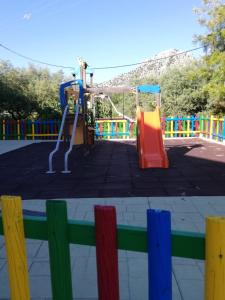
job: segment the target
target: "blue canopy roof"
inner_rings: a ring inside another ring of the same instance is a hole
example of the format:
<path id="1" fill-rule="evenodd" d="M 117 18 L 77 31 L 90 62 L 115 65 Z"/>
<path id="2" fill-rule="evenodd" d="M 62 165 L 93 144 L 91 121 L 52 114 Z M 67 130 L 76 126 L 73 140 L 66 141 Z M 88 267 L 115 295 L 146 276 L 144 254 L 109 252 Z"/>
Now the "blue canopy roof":
<path id="1" fill-rule="evenodd" d="M 154 94 L 162 92 L 161 91 L 160 86 L 158 85 L 140 85 L 142 86 L 137 86 L 137 88 L 138 92 L 143 93 L 150 93 Z"/>

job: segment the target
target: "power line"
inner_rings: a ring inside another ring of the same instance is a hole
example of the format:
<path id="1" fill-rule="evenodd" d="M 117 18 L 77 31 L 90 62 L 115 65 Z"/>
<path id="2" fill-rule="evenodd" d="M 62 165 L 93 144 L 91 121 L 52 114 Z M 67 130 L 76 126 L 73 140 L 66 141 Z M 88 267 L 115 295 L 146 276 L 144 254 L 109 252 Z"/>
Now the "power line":
<path id="1" fill-rule="evenodd" d="M 199 47 L 195 48 L 192 49 L 177 53 L 173 55 L 168 55 L 170 56 L 163 57 L 156 59 L 151 59 L 144 61 L 130 64 L 118 65 L 113 66 L 99 67 L 92 67 L 93 70 L 97 70 L 112 69 L 116 68 L 129 67 L 144 64 L 150 62 L 156 62 L 165 59 L 181 55 L 186 53 L 191 52 L 204 48 L 204 46 Z"/>
<path id="2" fill-rule="evenodd" d="M 90 69 L 96 70 L 100 70 L 111 69 L 127 67 L 135 66 L 143 64 L 150 62 L 155 63 L 162 60 L 178 56 L 186 53 L 195 51 L 201 49 L 205 48 L 205 46 L 201 46 L 196 48 L 191 49 L 181 52 L 171 55 L 155 59 L 151 59 L 144 61 L 135 63 L 120 65 L 111 66 L 101 67 L 93 67 Z M 30 61 L 41 64 L 49 66 L 54 67 L 65 69 L 70 69 L 74 70 L 74 67 L 70 66 L 68 66 L 53 64 L 35 59 L 22 54 L 16 51 L 11 49 L 4 45 L 0 43 L 0 47 L 18 56 Z"/>
<path id="3" fill-rule="evenodd" d="M 41 64 L 54 67 L 65 69 L 74 69 L 74 67 L 67 66 L 61 65 L 53 64 L 46 62 L 35 59 L 24 55 L 16 51 L 15 51 L 0 43 L 0 47 L 1 47 L 10 52 L 18 56 L 30 61 Z"/>

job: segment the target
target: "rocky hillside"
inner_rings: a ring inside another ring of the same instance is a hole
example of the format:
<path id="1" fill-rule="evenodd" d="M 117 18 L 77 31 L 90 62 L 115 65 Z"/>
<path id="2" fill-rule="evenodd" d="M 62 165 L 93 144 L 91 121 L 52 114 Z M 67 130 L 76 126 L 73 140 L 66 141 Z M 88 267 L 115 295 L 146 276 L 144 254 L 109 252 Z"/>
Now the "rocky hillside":
<path id="1" fill-rule="evenodd" d="M 191 53 L 182 53 L 182 51 L 175 49 L 171 49 L 159 53 L 151 58 L 146 60 L 146 62 L 142 64 L 133 70 L 122 74 L 109 81 L 100 84 L 106 86 L 120 86 L 132 84 L 133 82 L 137 81 L 151 77 L 157 77 L 161 75 L 167 71 L 172 68 L 182 67 L 187 65 L 191 63 L 194 59 Z"/>

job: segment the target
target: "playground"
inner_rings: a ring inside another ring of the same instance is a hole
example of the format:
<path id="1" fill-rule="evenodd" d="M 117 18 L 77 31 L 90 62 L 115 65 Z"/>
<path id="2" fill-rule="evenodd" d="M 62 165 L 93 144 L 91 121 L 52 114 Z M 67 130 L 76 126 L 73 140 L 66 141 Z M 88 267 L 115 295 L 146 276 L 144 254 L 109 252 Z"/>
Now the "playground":
<path id="1" fill-rule="evenodd" d="M 78 147 L 72 152 L 70 159 L 70 168 L 72 172 L 68 174 L 61 173 L 63 166 L 63 146 L 55 160 L 54 165 L 57 172 L 53 174 L 46 174 L 48 155 L 54 146 L 53 142 L 38 142 L 4 154 L 0 155 L 0 194 L 21 195 L 23 199 L 81 198 L 130 197 L 153 196 L 213 196 L 225 195 L 225 187 L 223 183 L 225 179 L 225 164 L 224 145 L 194 138 L 184 139 L 167 139 L 165 143 L 170 165 L 170 169 L 139 169 L 135 141 L 100 141 L 88 148 Z"/>
<path id="2" fill-rule="evenodd" d="M 161 90 L 159 85 L 146 85 L 122 87 L 93 87 L 91 72 L 89 85 L 86 80 L 87 64 L 82 63 L 80 78 L 60 84 L 60 101 L 62 112 L 62 120 L 16 122 L 4 120 L 1 125 L 0 185 L 1 206 L 0 233 L 5 235 L 1 238 L 0 281 L 4 283 L 0 299 L 7 299 L 11 296 L 13 300 L 45 299 L 64 300 L 81 299 L 120 300 L 161 300 L 211 299 L 224 300 L 224 267 L 221 263 L 225 249 L 223 238 L 224 218 L 207 218 L 205 229 L 205 217 L 220 215 L 225 211 L 225 156 L 224 152 L 225 122 L 223 118 L 196 116 L 162 118 L 160 114 Z M 95 97 L 110 100 L 109 94 L 122 92 L 134 94 L 136 99 L 136 121 L 124 116 L 117 119 L 95 119 L 95 115 L 91 115 L 88 106 L 95 112 Z M 145 112 L 139 105 L 140 93 L 155 95 L 155 111 Z M 212 271 L 215 278 L 215 285 L 210 284 Z M 68 103 L 72 96 L 72 111 Z M 8 265 L 9 283 L 6 276 Z M 131 134 L 137 137 L 130 139 Z M 135 134 L 130 131 L 135 128 Z"/>
<path id="3" fill-rule="evenodd" d="M 0 194 L 21 195 L 23 200 L 23 205 L 26 236 L 31 238 L 26 241 L 29 276 L 29 286 L 31 299 L 53 299 L 67 299 L 69 292 L 64 284 L 59 284 L 58 280 L 63 280 L 60 275 L 62 266 L 54 267 L 51 257 L 56 250 L 55 245 L 53 252 L 49 254 L 51 241 L 45 242 L 46 238 L 41 231 L 40 223 L 31 228 L 28 220 L 40 220 L 40 216 L 45 216 L 45 199 L 65 199 L 67 204 L 68 218 L 86 226 L 95 220 L 93 209 L 95 205 L 114 206 L 117 212 L 117 223 L 121 226 L 131 226 L 141 230 L 146 227 L 146 209 L 166 210 L 171 212 L 171 224 L 173 235 L 179 232 L 177 242 L 173 240 L 172 279 L 172 300 L 204 299 L 204 260 L 205 218 L 210 215 L 222 215 L 225 210 L 224 196 L 225 192 L 224 184 L 225 167 L 224 144 L 208 141 L 198 138 L 183 138 L 178 139 L 165 139 L 165 146 L 170 164 L 170 169 L 139 169 L 135 140 L 114 140 L 98 141 L 88 147 L 82 147 L 76 146 L 70 157 L 70 174 L 62 174 L 64 148 L 62 144 L 54 163 L 55 174 L 45 174 L 48 167 L 48 155 L 54 146 L 54 142 L 30 141 L 1 141 L 1 147 L 0 164 L 1 168 L 0 177 L 1 183 Z M 147 299 L 150 287 L 148 281 L 148 264 L 149 258 L 145 251 L 145 240 L 137 236 L 142 233 L 138 231 L 135 235 L 121 248 L 129 250 L 118 250 L 118 261 L 119 289 L 120 299 Z M 70 280 L 74 299 L 98 299 L 99 291 L 102 287 L 97 288 L 98 274 L 96 267 L 96 253 L 91 241 L 87 240 L 91 232 L 83 231 L 82 239 L 75 240 L 75 245 L 70 245 L 71 280 L 68 275 L 65 280 Z M 13 287 L 8 287 L 6 254 L 3 237 L 1 237 L 0 277 L 2 282 L 1 299 L 8 299 Z M 59 273 L 55 275 L 53 282 L 54 268 L 59 268 Z M 60 257 L 59 261 L 64 260 L 61 252 Z M 24 293 L 24 299 L 29 299 Z M 111 299 L 117 299 L 115 295 Z M 139 241 L 135 242 L 138 237 Z"/>

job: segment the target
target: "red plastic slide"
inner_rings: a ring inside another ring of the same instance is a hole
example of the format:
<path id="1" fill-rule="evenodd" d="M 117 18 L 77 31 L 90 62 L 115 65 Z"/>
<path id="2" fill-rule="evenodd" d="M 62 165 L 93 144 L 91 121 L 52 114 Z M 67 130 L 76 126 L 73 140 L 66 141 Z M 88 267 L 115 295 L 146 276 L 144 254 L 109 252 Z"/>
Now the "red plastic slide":
<path id="1" fill-rule="evenodd" d="M 158 106 L 155 111 L 151 112 L 141 112 L 139 108 L 137 110 L 137 146 L 139 157 L 139 167 L 143 169 L 148 168 L 168 168 L 169 164 L 167 154 L 164 148 L 163 140 L 160 122 L 160 111 Z"/>

